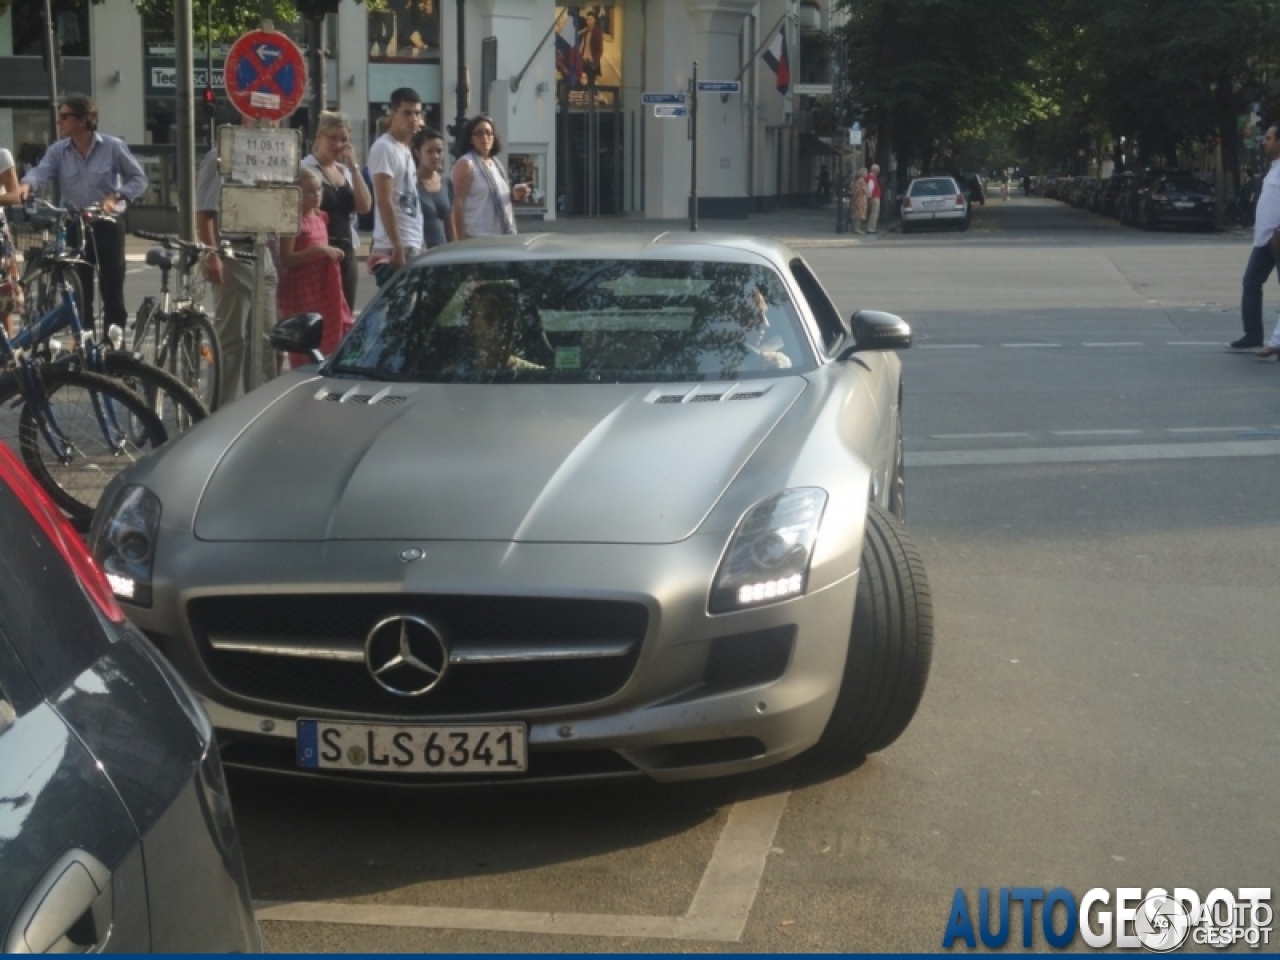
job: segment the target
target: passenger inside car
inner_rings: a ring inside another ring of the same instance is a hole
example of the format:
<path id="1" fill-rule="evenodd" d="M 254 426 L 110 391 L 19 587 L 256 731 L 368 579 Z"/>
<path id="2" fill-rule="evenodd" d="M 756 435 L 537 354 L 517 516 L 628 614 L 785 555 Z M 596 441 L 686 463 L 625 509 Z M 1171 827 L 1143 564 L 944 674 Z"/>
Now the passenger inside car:
<path id="1" fill-rule="evenodd" d="M 515 351 L 517 333 L 520 327 L 521 309 L 518 292 L 514 285 L 503 283 L 490 283 L 477 286 L 468 296 L 465 307 L 468 355 L 464 359 L 465 364 L 478 371 L 517 370 L 542 370 L 542 366 L 520 357 Z"/>

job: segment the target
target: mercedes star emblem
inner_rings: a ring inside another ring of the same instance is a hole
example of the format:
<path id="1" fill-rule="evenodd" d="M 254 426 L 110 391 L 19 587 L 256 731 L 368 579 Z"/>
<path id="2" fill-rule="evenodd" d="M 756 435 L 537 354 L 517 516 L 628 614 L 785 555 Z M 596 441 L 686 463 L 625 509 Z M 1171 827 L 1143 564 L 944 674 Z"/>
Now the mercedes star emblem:
<path id="1" fill-rule="evenodd" d="M 383 689 L 397 696 L 417 696 L 427 693 L 441 681 L 448 667 L 449 653 L 441 632 L 425 619 L 411 615 L 396 615 L 380 620 L 368 633 L 365 644 L 365 661 L 370 674 Z"/>

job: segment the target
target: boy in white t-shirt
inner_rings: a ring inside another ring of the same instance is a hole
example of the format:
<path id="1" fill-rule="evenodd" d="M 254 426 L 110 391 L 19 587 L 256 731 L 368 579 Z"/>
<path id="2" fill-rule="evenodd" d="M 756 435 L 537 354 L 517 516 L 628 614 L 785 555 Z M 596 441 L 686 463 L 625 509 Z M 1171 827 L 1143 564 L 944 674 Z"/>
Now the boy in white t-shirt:
<path id="1" fill-rule="evenodd" d="M 410 259 L 422 251 L 424 243 L 421 213 L 418 206 L 416 164 L 408 144 L 423 122 L 421 98 L 415 90 L 405 87 L 392 91 L 390 99 L 391 111 L 387 132 L 378 138 L 370 148 L 367 164 L 373 184 L 374 202 L 374 225 L 372 251 L 368 263 L 380 287 Z"/>

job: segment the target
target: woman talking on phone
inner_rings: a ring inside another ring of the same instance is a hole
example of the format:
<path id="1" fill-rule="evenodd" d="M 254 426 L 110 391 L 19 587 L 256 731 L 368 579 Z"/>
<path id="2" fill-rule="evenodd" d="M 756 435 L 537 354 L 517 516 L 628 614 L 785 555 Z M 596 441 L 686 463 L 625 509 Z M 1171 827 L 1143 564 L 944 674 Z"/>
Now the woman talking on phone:
<path id="1" fill-rule="evenodd" d="M 452 179 L 454 190 L 453 217 L 455 238 L 460 241 L 471 237 L 492 236 L 517 233 L 512 201 L 522 202 L 529 196 L 530 188 L 527 184 L 510 185 L 504 168 L 497 158 L 502 149 L 494 123 L 488 115 L 478 114 L 469 121 L 464 129 L 461 148 L 466 150 L 453 166 Z"/>
<path id="2" fill-rule="evenodd" d="M 323 195 L 318 209 L 326 214 L 328 225 L 328 245 L 341 250 L 342 289 L 349 309 L 354 310 L 358 272 L 355 254 L 360 242 L 356 226 L 356 214 L 367 214 L 372 208 L 372 198 L 363 177 L 357 167 L 347 118 L 344 114 L 326 111 L 320 114 L 312 153 L 302 161 L 302 165 L 320 172 Z"/>

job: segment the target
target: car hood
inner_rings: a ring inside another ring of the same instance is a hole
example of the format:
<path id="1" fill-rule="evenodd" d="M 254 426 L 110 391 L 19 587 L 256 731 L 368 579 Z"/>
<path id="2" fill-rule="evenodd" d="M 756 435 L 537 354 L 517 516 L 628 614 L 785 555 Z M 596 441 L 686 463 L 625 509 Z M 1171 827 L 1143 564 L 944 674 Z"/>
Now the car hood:
<path id="1" fill-rule="evenodd" d="M 195 515 L 195 536 L 210 541 L 445 540 L 556 542 L 670 543 L 691 536 L 751 455 L 807 386 L 799 376 L 734 383 L 643 385 L 381 385 L 317 379 L 281 394 L 227 445 L 211 471 Z"/>

